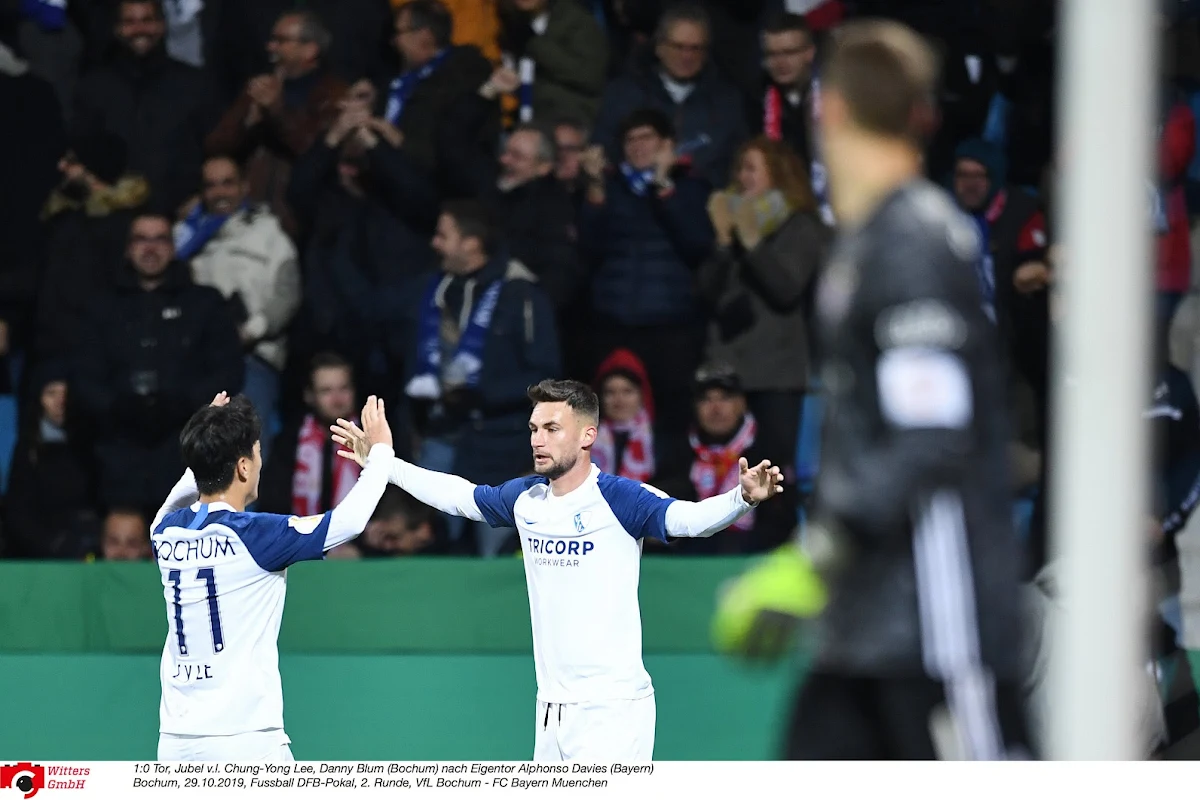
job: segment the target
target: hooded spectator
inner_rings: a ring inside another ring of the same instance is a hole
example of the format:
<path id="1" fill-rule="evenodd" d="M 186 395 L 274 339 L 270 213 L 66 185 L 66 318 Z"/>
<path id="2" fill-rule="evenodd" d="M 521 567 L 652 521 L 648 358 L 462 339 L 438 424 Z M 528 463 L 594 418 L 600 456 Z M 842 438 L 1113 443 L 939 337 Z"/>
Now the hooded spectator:
<path id="1" fill-rule="evenodd" d="M 602 471 L 644 483 L 651 482 L 656 472 L 653 393 L 643 364 L 635 354 L 626 349 L 618 349 L 609 355 L 598 368 L 593 384 L 600 400 L 601 417 L 596 440 L 592 448 L 592 460 Z"/>

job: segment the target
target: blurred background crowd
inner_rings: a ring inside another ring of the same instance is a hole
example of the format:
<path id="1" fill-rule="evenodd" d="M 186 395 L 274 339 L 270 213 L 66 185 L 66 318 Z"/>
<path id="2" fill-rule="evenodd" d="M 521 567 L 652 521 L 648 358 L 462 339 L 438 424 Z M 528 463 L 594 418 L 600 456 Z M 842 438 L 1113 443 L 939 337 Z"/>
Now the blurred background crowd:
<path id="1" fill-rule="evenodd" d="M 755 553 L 780 544 L 795 528 L 818 464 L 820 390 L 810 325 L 812 292 L 835 228 L 816 134 L 823 43 L 842 20 L 863 16 L 897 17 L 931 38 L 943 59 L 939 125 L 926 154 L 927 176 L 947 186 L 986 244 L 978 278 L 1011 377 L 1015 520 L 1041 563 L 1051 320 L 1055 4 L 1030 0 L 361 0 L 0 0 L 0 105 L 10 109 L 0 140 L 0 484 L 4 491 L 0 551 L 8 559 L 148 559 L 147 522 L 181 471 L 177 435 L 191 413 L 218 391 L 245 392 L 262 415 L 265 464 L 258 510 L 309 515 L 334 506 L 356 480 L 357 466 L 334 456 L 328 423 L 354 414 L 367 393 L 386 399 L 402 457 L 485 484 L 530 472 L 525 387 L 549 376 L 590 382 L 602 398 L 603 423 L 593 459 L 603 468 L 693 500 L 733 486 L 740 455 L 783 465 L 792 491 L 714 539 L 648 547 L 663 553 Z M 1195 109 L 1200 107 L 1200 37 L 1191 1 L 1164 3 L 1160 179 L 1148 191 L 1160 242 L 1156 267 L 1163 383 L 1171 430 L 1155 461 L 1166 488 L 1154 540 L 1166 547 L 1200 470 L 1200 436 L 1191 389 L 1200 314 L 1191 306 L 1191 215 L 1200 199 Z M 392 486 L 363 537 L 332 554 L 352 558 L 419 554 L 507 555 L 520 546 L 515 533 L 447 520 Z"/>

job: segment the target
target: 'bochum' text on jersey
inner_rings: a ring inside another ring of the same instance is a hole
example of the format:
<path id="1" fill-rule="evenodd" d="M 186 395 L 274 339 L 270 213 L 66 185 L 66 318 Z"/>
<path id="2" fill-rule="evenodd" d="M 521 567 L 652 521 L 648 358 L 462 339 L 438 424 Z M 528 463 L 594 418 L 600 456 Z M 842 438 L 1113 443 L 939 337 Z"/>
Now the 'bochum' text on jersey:
<path id="1" fill-rule="evenodd" d="M 161 659 L 160 734 L 219 736 L 283 728 L 283 701 L 276 643 L 283 616 L 288 566 L 301 561 L 323 559 L 325 551 L 360 534 L 387 485 L 387 467 L 393 455 L 391 447 L 377 443 L 354 488 L 334 510 L 321 515 L 302 517 L 237 511 L 225 503 L 179 505 L 196 499 L 195 483 L 189 470 L 157 517 L 151 533 L 151 542 L 163 583 L 168 631 Z"/>

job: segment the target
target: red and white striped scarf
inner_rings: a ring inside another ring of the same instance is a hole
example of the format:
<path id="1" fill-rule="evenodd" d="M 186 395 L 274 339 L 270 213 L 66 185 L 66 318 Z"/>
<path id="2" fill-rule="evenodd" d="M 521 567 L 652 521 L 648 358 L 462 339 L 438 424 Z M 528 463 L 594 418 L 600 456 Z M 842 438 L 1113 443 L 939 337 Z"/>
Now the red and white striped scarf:
<path id="1" fill-rule="evenodd" d="M 323 460 L 330 435 L 314 415 L 310 414 L 304 418 L 300 430 L 296 452 L 296 464 L 293 477 L 292 492 L 292 512 L 299 516 L 318 515 L 330 509 L 321 508 L 321 501 L 324 470 Z M 361 469 L 354 461 L 337 456 L 331 450 L 331 456 L 334 460 L 332 467 L 331 507 L 337 505 L 349 492 L 357 480 Z M 358 417 L 352 417 L 353 423 L 359 424 Z"/>
<path id="2" fill-rule="evenodd" d="M 764 135 L 772 141 L 781 141 L 783 137 L 783 105 L 784 101 L 781 91 L 773 85 L 766 90 L 764 101 Z"/>
<path id="3" fill-rule="evenodd" d="M 689 443 L 696 457 L 690 471 L 690 479 L 700 501 L 731 490 L 740 484 L 739 460 L 754 443 L 757 432 L 757 424 L 752 414 L 747 412 L 740 428 L 727 443 L 714 445 L 702 443 L 694 430 L 689 433 Z M 755 511 L 750 511 L 730 527 L 745 532 L 753 527 Z"/>
<path id="4" fill-rule="evenodd" d="M 643 483 L 650 481 L 655 473 L 655 460 L 652 424 L 646 409 L 639 409 L 637 415 L 627 423 L 615 423 L 605 420 L 600 423 L 597 438 L 592 448 L 592 460 L 603 471 Z M 616 458 L 615 436 L 618 432 L 630 434 L 623 450 L 619 467 L 614 463 Z"/>

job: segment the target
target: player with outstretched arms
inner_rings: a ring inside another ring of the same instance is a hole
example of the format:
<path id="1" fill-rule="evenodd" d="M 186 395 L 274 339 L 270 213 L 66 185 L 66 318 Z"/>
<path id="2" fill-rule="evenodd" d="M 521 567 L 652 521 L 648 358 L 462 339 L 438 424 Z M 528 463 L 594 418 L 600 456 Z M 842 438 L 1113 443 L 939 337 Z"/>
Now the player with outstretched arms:
<path id="1" fill-rule="evenodd" d="M 257 496 L 262 463 L 259 439 L 260 423 L 248 399 L 221 394 L 191 417 L 181 434 L 181 450 L 187 470 L 157 514 L 151 529 L 151 541 L 162 577 L 169 629 L 161 660 L 159 761 L 291 761 L 290 740 L 285 732 L 277 643 L 284 607 L 287 567 L 299 561 L 323 559 L 325 551 L 360 535 L 386 487 L 393 454 L 392 437 L 381 402 L 371 396 L 362 410 L 364 467 L 353 489 L 332 512 L 303 518 L 245 511 Z"/>
<path id="2" fill-rule="evenodd" d="M 537 688 L 534 761 L 646 761 L 652 759 L 656 717 L 653 686 L 643 664 L 638 588 L 643 537 L 707 537 L 725 528 L 762 501 L 782 491 L 779 469 L 764 461 L 754 467 L 740 460 L 741 480 L 738 488 L 697 503 L 674 500 L 653 487 L 602 472 L 591 463 L 590 450 L 597 436 L 599 400 L 593 391 L 581 382 L 546 380 L 529 389 L 533 408 L 529 422 L 534 474 L 494 486 L 477 486 L 461 478 L 419 468 L 400 459 L 393 459 L 390 480 L 419 500 L 445 512 L 499 527 L 516 527 L 520 533 L 530 604 Z M 369 438 L 352 423 L 341 419 L 333 428 L 335 441 L 349 449 L 338 454 L 361 461 L 366 455 Z"/>

